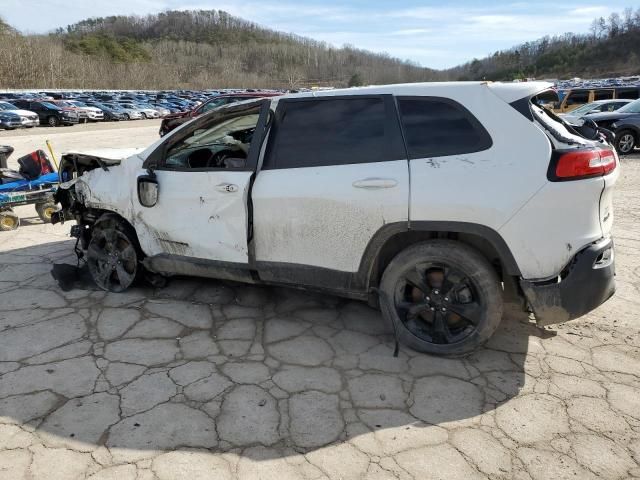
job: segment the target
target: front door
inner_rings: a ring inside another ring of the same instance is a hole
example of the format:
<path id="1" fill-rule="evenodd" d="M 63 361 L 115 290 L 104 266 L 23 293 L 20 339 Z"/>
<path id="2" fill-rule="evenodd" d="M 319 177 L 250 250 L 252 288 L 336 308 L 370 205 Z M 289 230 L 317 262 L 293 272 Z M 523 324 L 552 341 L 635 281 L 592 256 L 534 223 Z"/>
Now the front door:
<path id="1" fill-rule="evenodd" d="M 252 159 L 253 140 L 256 127 L 269 108 L 263 109 L 263 100 L 246 105 L 237 106 L 207 115 L 169 136 L 149 158 L 145 165 L 153 161 L 156 165 L 154 170 L 159 186 L 158 202 L 154 207 L 144 208 L 138 204 L 138 213 L 134 222 L 144 250 L 150 255 L 163 253 L 172 255 L 239 264 L 248 264 L 247 239 L 248 219 L 247 200 L 255 163 Z M 141 236 L 141 230 L 148 234 Z"/>

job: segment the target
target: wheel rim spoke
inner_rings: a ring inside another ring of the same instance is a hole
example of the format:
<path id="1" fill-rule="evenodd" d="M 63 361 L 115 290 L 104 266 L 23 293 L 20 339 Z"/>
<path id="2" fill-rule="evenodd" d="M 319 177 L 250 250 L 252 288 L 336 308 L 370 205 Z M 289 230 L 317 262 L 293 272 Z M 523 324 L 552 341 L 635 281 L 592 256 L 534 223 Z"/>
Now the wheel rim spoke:
<path id="1" fill-rule="evenodd" d="M 118 264 L 117 266 L 116 264 L 116 274 L 121 285 L 129 285 L 133 279 L 133 274 L 130 273 L 126 271 L 126 270 L 122 264 Z"/>
<path id="2" fill-rule="evenodd" d="M 102 262 L 106 262 L 108 260 L 109 256 L 103 249 L 101 249 L 94 244 L 93 243 L 89 245 L 88 253 L 90 253 L 97 260 Z"/>
<path id="3" fill-rule="evenodd" d="M 425 280 L 423 275 L 416 270 L 412 271 L 405 275 L 405 279 L 408 284 L 418 289 L 427 295 L 431 292 L 431 288 Z"/>
<path id="4" fill-rule="evenodd" d="M 107 265 L 100 265 L 98 262 L 96 265 L 96 280 L 99 285 L 108 288 L 109 281 L 112 271 Z"/>
<path id="5" fill-rule="evenodd" d="M 450 343 L 452 336 L 447 321 L 447 317 L 446 313 L 442 312 L 435 312 L 434 318 L 433 329 L 436 337 L 444 343 Z"/>
<path id="6" fill-rule="evenodd" d="M 427 302 L 411 303 L 413 302 L 402 302 L 396 306 L 400 309 L 406 312 L 406 318 L 415 318 L 419 314 L 429 309 L 429 306 Z"/>
<path id="7" fill-rule="evenodd" d="M 476 302 L 473 302 L 465 304 L 450 304 L 449 309 L 469 322 L 473 325 L 478 325 L 480 320 L 481 310 L 481 306 Z"/>

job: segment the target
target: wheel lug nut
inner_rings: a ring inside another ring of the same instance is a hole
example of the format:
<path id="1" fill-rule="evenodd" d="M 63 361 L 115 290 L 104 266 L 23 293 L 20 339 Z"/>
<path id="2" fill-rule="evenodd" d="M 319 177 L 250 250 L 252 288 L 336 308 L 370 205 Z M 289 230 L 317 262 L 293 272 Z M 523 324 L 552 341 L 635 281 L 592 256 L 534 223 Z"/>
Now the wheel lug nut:
<path id="1" fill-rule="evenodd" d="M 426 301 L 430 301 L 430 297 L 426 296 L 425 299 Z"/>
<path id="2" fill-rule="evenodd" d="M 442 307 L 441 311 L 444 312 L 446 312 L 446 308 Z"/>
<path id="3" fill-rule="evenodd" d="M 431 311 L 435 311 L 435 307 L 431 307 L 430 309 Z"/>
<path id="4" fill-rule="evenodd" d="M 439 290 L 435 289 L 434 292 L 434 294 L 437 294 L 435 295 L 439 294 Z"/>
<path id="5" fill-rule="evenodd" d="M 448 302 L 450 300 L 448 299 L 450 298 L 446 297 L 443 299 Z"/>

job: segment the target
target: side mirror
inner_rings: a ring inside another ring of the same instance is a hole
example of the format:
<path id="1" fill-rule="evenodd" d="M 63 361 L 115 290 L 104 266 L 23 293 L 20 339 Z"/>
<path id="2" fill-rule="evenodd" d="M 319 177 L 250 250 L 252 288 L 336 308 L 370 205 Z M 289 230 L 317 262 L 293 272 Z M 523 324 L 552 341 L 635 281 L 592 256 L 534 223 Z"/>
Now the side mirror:
<path id="1" fill-rule="evenodd" d="M 158 199 L 158 182 L 155 175 L 143 175 L 138 177 L 137 182 L 138 199 L 141 205 L 148 208 L 155 206 Z"/>

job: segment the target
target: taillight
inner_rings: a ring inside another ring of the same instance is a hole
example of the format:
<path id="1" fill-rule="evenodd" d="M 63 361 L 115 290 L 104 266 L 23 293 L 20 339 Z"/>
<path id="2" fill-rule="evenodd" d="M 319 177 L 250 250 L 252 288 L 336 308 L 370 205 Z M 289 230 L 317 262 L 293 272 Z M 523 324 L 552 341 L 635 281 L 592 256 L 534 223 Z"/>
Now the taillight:
<path id="1" fill-rule="evenodd" d="M 553 181 L 563 181 L 594 177 L 606 175 L 615 169 L 618 161 L 617 153 L 612 149 L 579 149 L 581 150 L 563 151 L 558 151 L 554 156 L 549 173 L 549 179 Z"/>

